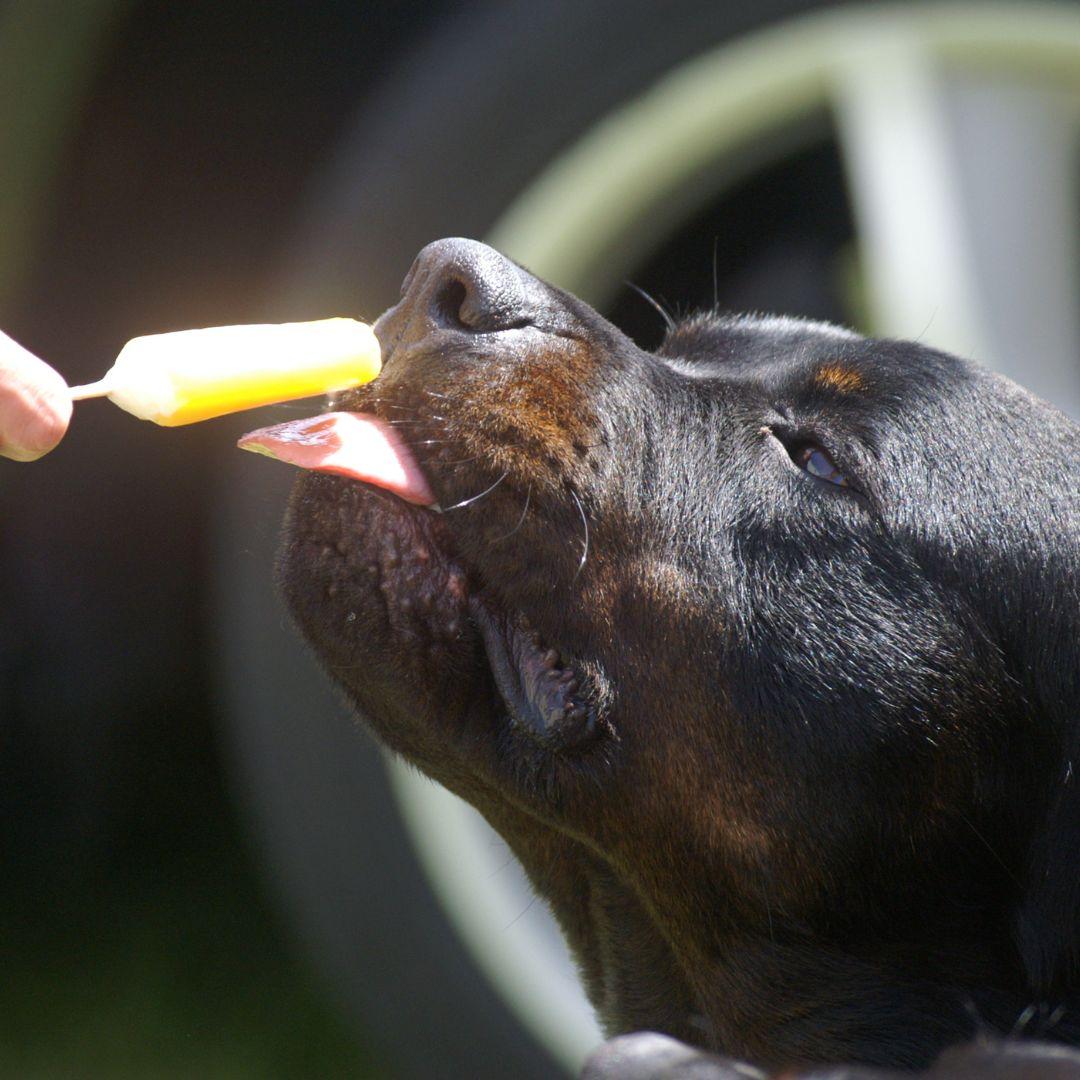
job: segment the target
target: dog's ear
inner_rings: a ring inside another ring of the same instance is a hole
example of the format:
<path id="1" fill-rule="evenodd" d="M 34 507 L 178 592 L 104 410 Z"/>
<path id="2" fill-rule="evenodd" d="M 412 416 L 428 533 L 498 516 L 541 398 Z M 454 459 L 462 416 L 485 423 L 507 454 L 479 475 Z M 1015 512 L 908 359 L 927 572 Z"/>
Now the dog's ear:
<path id="1" fill-rule="evenodd" d="M 1042 696 L 1036 707 L 1036 723 L 1051 734 L 1055 745 L 1049 778 L 1051 790 L 1046 793 L 1046 812 L 1038 824 L 1031 847 L 1024 893 L 1018 914 L 1017 936 L 1030 985 L 1041 996 L 1050 997 L 1080 980 L 1080 605 L 1074 575 L 1059 579 L 1053 596 L 1043 593 L 1044 611 L 1055 615 L 1044 620 L 1043 633 L 1030 635 L 1032 653 L 1026 659 L 1032 678 L 1029 693 Z"/>

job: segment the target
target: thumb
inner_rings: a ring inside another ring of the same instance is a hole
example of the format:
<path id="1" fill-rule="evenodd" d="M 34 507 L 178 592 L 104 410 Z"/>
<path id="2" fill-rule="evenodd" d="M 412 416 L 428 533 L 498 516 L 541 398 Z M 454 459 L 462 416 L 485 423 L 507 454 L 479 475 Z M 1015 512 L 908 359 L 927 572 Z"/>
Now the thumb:
<path id="1" fill-rule="evenodd" d="M 66 432 L 72 410 L 67 384 L 55 370 L 0 331 L 0 455 L 19 461 L 35 460 L 54 448 Z"/>

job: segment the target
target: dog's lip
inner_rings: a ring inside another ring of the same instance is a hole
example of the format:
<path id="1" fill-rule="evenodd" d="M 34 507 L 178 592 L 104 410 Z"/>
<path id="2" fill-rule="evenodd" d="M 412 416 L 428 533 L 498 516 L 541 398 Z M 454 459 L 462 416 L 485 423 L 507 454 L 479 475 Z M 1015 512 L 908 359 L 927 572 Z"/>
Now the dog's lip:
<path id="1" fill-rule="evenodd" d="M 371 484 L 416 505 L 438 509 L 434 494 L 415 457 L 389 421 L 371 414 L 354 412 L 329 412 L 255 430 L 241 437 L 236 444 L 242 449 L 261 454 L 312 471 L 333 473 Z"/>
<path id="2" fill-rule="evenodd" d="M 474 595 L 470 599 L 470 613 L 480 632 L 496 686 L 515 726 L 548 747 L 567 749 L 589 742 L 597 729 L 595 710 L 587 700 L 584 677 L 572 664 L 565 661 L 559 651 L 550 647 L 521 615 L 511 616 L 498 609 L 483 597 Z"/>
<path id="3" fill-rule="evenodd" d="M 480 633 L 495 687 L 516 727 L 549 748 L 569 749 L 590 742 L 597 729 L 596 715 L 581 685 L 588 681 L 554 649 L 541 641 L 520 613 L 508 614 L 491 600 L 469 592 L 466 602 L 471 619 Z M 237 446 L 310 471 L 343 476 L 385 491 L 418 509 L 440 510 L 430 485 L 415 456 L 389 420 L 372 413 L 332 411 L 251 431 L 238 440 Z"/>

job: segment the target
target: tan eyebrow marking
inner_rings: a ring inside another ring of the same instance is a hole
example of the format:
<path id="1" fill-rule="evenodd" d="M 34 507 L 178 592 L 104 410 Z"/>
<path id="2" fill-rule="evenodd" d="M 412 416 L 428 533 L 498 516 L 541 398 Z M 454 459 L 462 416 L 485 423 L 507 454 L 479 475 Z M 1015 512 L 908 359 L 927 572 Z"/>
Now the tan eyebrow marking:
<path id="1" fill-rule="evenodd" d="M 865 383 L 861 375 L 855 370 L 839 363 L 829 363 L 821 366 L 815 374 L 814 382 L 820 386 L 832 388 L 844 393 L 856 392 L 865 388 Z"/>

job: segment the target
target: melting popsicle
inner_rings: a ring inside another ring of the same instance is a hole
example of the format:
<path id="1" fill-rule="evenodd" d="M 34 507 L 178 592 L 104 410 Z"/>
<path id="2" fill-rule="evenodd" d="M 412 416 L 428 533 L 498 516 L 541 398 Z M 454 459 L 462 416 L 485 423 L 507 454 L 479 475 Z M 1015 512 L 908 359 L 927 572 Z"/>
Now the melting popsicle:
<path id="1" fill-rule="evenodd" d="M 369 325 L 349 318 L 332 318 L 309 322 L 215 327 L 136 337 L 127 343 L 106 375 L 98 382 L 71 389 L 72 400 L 104 396 L 135 416 L 167 427 L 187 424 L 251 408 L 345 390 L 376 378 L 381 368 L 380 346 Z"/>

